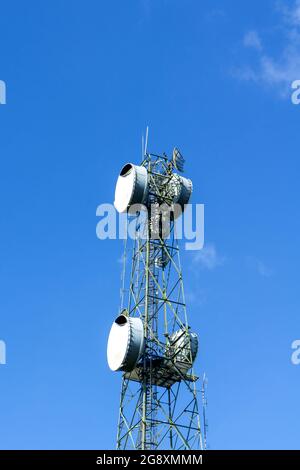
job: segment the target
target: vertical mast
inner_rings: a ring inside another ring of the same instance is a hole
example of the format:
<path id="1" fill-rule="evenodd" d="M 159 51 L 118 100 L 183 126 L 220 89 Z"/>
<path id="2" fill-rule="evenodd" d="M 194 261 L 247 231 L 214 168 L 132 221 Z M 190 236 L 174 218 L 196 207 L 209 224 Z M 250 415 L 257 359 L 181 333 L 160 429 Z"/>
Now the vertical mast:
<path id="1" fill-rule="evenodd" d="M 147 170 L 149 185 L 149 194 L 147 203 L 149 216 L 146 223 L 141 210 L 135 217 L 135 240 L 127 240 L 127 248 L 131 245 L 132 252 L 131 261 L 131 269 L 123 278 L 123 294 L 128 287 L 128 297 L 126 307 L 126 315 L 130 318 L 141 318 L 144 329 L 144 347 L 143 354 L 132 370 L 123 371 L 117 438 L 117 449 L 199 449 L 203 448 L 196 384 L 198 379 L 192 369 L 198 343 L 196 335 L 191 332 L 187 317 L 178 242 L 175 235 L 174 220 L 170 220 L 169 225 L 170 237 L 164 236 L 161 229 L 162 215 L 149 212 L 150 206 L 169 202 L 172 197 L 172 191 L 166 191 L 173 181 L 173 170 L 166 155 L 156 155 L 148 153 L 145 146 L 145 157 L 142 164 Z"/>

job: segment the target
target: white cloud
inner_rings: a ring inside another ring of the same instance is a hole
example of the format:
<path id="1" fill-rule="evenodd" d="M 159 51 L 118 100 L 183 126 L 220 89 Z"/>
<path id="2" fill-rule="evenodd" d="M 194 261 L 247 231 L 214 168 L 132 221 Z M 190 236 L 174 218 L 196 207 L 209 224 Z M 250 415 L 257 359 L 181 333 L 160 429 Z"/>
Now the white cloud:
<path id="1" fill-rule="evenodd" d="M 197 306 L 201 306 L 207 302 L 207 291 L 204 289 L 197 289 L 193 291 L 189 290 L 185 291 L 185 299 L 187 304 Z"/>
<path id="2" fill-rule="evenodd" d="M 262 41 L 258 32 L 253 30 L 245 34 L 243 42 L 244 47 L 251 47 L 257 50 L 257 57 L 254 65 L 248 65 L 234 69 L 232 75 L 241 80 L 251 81 L 276 88 L 281 96 L 286 96 L 290 90 L 291 84 L 294 80 L 300 79 L 300 0 L 296 0 L 290 8 L 280 4 L 278 11 L 280 15 L 279 22 L 279 28 L 275 28 L 274 31 L 280 31 L 283 35 L 283 45 L 279 53 L 275 55 L 270 54 L 263 49 L 262 45 Z"/>
<path id="3" fill-rule="evenodd" d="M 205 15 L 205 19 L 209 21 L 210 21 L 219 20 L 217 19 L 223 20 L 227 18 L 227 15 L 223 9 L 218 8 L 214 8 L 206 13 Z"/>
<path id="4" fill-rule="evenodd" d="M 144 15 L 148 18 L 150 17 L 151 13 L 151 0 L 141 0 L 141 4 L 143 11 Z"/>
<path id="5" fill-rule="evenodd" d="M 255 257 L 248 257 L 247 259 L 247 263 L 248 267 L 255 270 L 261 277 L 265 277 L 266 278 L 270 277 L 274 274 L 273 270 L 269 267 L 261 260 Z"/>
<path id="6" fill-rule="evenodd" d="M 196 252 L 195 252 L 194 256 L 193 261 L 197 266 L 203 269 L 205 269 L 212 270 L 221 265 L 224 263 L 225 259 L 224 257 L 220 257 L 217 253 L 215 246 L 212 244 L 207 244 L 205 245 L 204 245 L 203 249 Z"/>
<path id="7" fill-rule="evenodd" d="M 249 31 L 244 35 L 243 43 L 245 47 L 253 48 L 259 50 L 263 49 L 262 48 L 262 45 L 261 40 L 257 31 L 253 30 Z"/>
<path id="8" fill-rule="evenodd" d="M 263 277 L 269 277 L 273 275 L 273 271 L 262 262 L 263 261 L 257 260 L 257 269 L 259 274 Z"/>
<path id="9" fill-rule="evenodd" d="M 285 21 L 289 24 L 296 25 L 300 25 L 300 0 L 295 0 L 292 6 L 293 7 L 290 7 L 283 3 L 282 2 L 277 4 L 278 11 L 282 14 Z"/>

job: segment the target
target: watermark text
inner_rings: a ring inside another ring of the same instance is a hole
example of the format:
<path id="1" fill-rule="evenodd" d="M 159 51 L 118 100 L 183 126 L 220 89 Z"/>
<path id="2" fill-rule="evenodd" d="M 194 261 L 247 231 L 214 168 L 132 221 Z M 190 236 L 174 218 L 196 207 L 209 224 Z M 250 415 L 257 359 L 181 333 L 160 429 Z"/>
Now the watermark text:
<path id="1" fill-rule="evenodd" d="M 294 90 L 291 95 L 291 100 L 294 105 L 299 105 L 300 103 L 300 80 L 294 80 L 291 85 L 292 90 Z"/>
<path id="2" fill-rule="evenodd" d="M 294 340 L 291 345 L 291 348 L 294 350 L 291 356 L 291 361 L 293 365 L 300 365 L 300 339 L 296 340 Z"/>
<path id="3" fill-rule="evenodd" d="M 0 80 L 0 105 L 5 105 L 6 103 L 6 83 L 2 80 Z"/>
<path id="4" fill-rule="evenodd" d="M 0 340 L 0 365 L 5 365 L 6 363 L 6 345 L 4 341 L 2 340 Z"/>
<path id="5" fill-rule="evenodd" d="M 127 213 L 118 213 L 112 204 L 106 204 L 101 204 L 97 207 L 96 214 L 100 219 L 96 227 L 96 232 L 97 238 L 101 240 L 110 239 L 125 239 L 129 237 L 134 240 L 138 238 L 143 239 L 169 239 L 171 236 L 170 229 L 174 221 L 174 235 L 177 240 L 185 239 L 185 250 L 201 250 L 204 245 L 204 204 L 186 204 L 182 215 L 183 209 L 179 204 L 173 204 L 171 207 L 166 204 L 152 204 L 148 209 L 146 206 L 139 204 L 132 205 Z"/>

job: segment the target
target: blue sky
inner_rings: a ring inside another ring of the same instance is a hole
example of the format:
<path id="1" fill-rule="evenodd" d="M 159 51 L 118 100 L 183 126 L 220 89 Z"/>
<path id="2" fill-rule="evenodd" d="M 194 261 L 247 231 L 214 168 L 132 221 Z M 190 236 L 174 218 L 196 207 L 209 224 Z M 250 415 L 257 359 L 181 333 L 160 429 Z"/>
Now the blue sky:
<path id="1" fill-rule="evenodd" d="M 7 365 L 0 365 L 0 448 L 5 449 L 68 449 L 114 448 L 121 376 L 110 372 L 106 364 L 106 338 L 119 304 L 121 241 L 96 239 L 96 207 L 102 202 L 112 202 L 116 176 L 124 161 L 140 161 L 141 133 L 150 125 L 150 150 L 170 152 L 176 144 L 186 157 L 186 177 L 192 177 L 194 185 L 193 202 L 205 203 L 205 248 L 202 253 L 182 252 L 182 259 L 190 323 L 200 336 L 201 348 L 197 363 L 199 373 L 206 371 L 209 379 L 208 396 L 209 442 L 211 448 L 299 448 L 299 406 L 300 366 L 291 365 L 291 341 L 300 338 L 299 261 L 299 154 L 297 142 L 300 119 L 300 108 L 290 102 L 290 82 L 300 78 L 300 2 L 195 0 L 63 1 L 41 2 L 12 0 L 0 4 L 0 79 L 7 83 L 7 104 L 0 106 L 1 203 L 0 292 L 0 339 L 7 343 Z"/>

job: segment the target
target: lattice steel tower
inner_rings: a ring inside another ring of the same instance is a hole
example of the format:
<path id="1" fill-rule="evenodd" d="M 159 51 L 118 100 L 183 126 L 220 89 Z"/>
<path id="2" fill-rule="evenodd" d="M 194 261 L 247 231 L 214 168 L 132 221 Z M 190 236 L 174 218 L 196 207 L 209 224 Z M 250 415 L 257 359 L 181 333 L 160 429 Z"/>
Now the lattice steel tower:
<path id="1" fill-rule="evenodd" d="M 120 312 L 112 326 L 108 342 L 108 362 L 111 369 L 123 371 L 117 437 L 117 449 L 203 449 L 203 443 L 200 422 L 200 413 L 196 386 L 198 378 L 192 369 L 198 348 L 197 334 L 191 332 L 187 317 L 178 242 L 175 231 L 177 219 L 190 199 L 193 183 L 177 173 L 183 171 L 183 158 L 178 150 L 174 149 L 172 158 L 145 152 L 141 165 L 126 164 L 121 170 L 116 187 L 115 206 L 118 211 L 124 213 L 129 212 L 128 221 L 130 234 L 125 243 Z"/>

